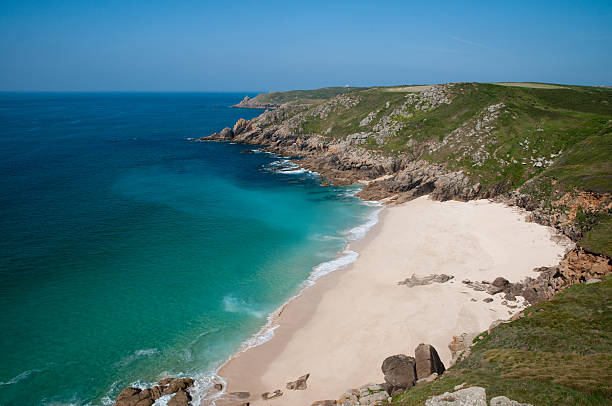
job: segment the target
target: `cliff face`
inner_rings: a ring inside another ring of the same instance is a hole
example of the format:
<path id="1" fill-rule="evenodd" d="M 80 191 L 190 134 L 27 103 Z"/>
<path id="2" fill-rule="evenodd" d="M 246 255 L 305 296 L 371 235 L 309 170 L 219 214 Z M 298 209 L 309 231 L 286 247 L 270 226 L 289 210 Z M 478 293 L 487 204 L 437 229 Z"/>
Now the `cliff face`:
<path id="1" fill-rule="evenodd" d="M 327 180 L 336 184 L 360 183 L 364 185 L 359 197 L 369 200 L 405 201 L 427 194 L 438 200 L 464 200 L 495 197 L 500 200 L 532 211 L 531 220 L 558 228 L 576 242 L 595 232 L 597 238 L 607 231 L 599 226 L 609 220 L 612 203 L 612 151 L 612 91 L 592 88 L 536 89 L 480 84 L 458 84 L 359 89 L 332 95 L 326 99 L 308 99 L 326 93 L 276 93 L 241 101 L 239 107 L 276 107 L 251 120 L 240 119 L 232 128 L 227 128 L 201 140 L 231 141 L 262 146 L 275 153 L 300 159 L 299 165 L 322 174 Z M 609 237 L 596 251 L 609 254 Z M 292 101 L 279 104 L 266 102 L 287 99 Z M 595 153 L 582 156 L 590 147 Z M 590 221 L 584 222 L 585 212 Z"/>

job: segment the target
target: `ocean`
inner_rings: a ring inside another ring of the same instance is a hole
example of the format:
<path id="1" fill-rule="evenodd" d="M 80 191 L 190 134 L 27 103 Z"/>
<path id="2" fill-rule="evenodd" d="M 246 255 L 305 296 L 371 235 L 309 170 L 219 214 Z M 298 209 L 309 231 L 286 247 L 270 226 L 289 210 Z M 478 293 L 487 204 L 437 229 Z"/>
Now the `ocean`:
<path id="1" fill-rule="evenodd" d="M 257 147 L 238 144 L 188 141 L 232 125 L 239 118 L 251 119 L 262 111 L 228 108 L 241 100 L 247 93 L 1 93 L 0 98 L 0 370 L 0 405 L 110 405 L 123 386 L 145 385 L 166 376 L 192 376 L 203 390 L 216 369 L 236 351 L 269 338 L 273 332 L 266 316 L 321 275 L 347 264 L 357 255 L 344 249 L 348 240 L 360 238 L 376 220 L 377 208 L 354 197 L 357 187 L 321 187 L 318 175 L 305 171 L 283 158 L 265 152 L 241 153 Z"/>

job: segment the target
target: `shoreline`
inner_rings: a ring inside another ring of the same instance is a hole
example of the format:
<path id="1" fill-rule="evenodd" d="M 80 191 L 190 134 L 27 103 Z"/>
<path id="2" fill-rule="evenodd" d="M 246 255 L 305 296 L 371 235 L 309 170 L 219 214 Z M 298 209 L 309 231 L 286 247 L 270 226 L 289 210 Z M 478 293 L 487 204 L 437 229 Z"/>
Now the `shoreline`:
<path id="1" fill-rule="evenodd" d="M 395 213 L 413 205 L 438 206 L 460 206 L 475 209 L 481 206 L 504 212 L 509 217 L 528 228 L 539 228 L 539 240 L 544 234 L 545 240 L 538 242 L 552 248 L 546 261 L 535 259 L 532 267 L 511 275 L 501 274 L 486 278 L 491 280 L 498 276 L 503 276 L 516 283 L 525 276 L 533 275 L 532 269 L 538 266 L 553 265 L 559 262 L 566 249 L 552 240 L 554 233 L 551 229 L 525 221 L 526 212 L 505 205 L 484 200 L 468 202 L 437 202 L 422 197 L 406 204 L 390 206 L 378 213 L 379 220 L 362 239 L 349 242 L 346 249 L 359 253 L 357 260 L 347 266 L 317 278 L 316 284 L 303 288 L 271 315 L 274 325 L 274 337 L 258 346 L 240 350 L 217 369 L 217 373 L 227 384 L 223 391 L 247 391 L 251 393 L 250 401 L 252 405 L 262 404 L 260 394 L 281 389 L 284 393 L 282 397 L 265 402 L 279 404 L 307 404 L 315 400 L 336 398 L 349 387 L 355 387 L 370 382 L 382 381 L 382 373 L 378 370 L 383 359 L 380 354 L 368 354 L 370 366 L 363 371 L 363 365 L 346 375 L 361 376 L 360 380 L 347 378 L 323 387 L 320 377 L 308 368 L 300 368 L 298 364 L 307 365 L 309 360 L 299 359 L 316 357 L 312 348 L 305 348 L 303 358 L 296 351 L 296 343 L 303 344 L 327 334 L 336 335 L 350 334 L 351 330 L 344 330 L 342 325 L 337 326 L 339 331 L 321 329 L 321 308 L 341 291 L 346 289 L 347 275 L 351 276 L 361 268 L 360 261 L 366 261 L 372 254 L 372 244 L 379 250 L 381 238 L 386 240 L 390 221 L 395 222 L 398 218 Z M 458 303 L 490 308 L 496 318 L 481 316 L 471 318 L 472 330 L 482 331 L 500 315 L 507 317 L 523 308 L 519 305 L 511 311 L 497 298 L 492 304 L 481 304 L 485 293 L 469 291 L 470 299 L 461 298 L 464 292 L 459 294 Z M 457 276 L 449 283 L 408 288 L 404 286 L 393 286 L 401 294 L 418 288 L 431 293 L 453 286 L 467 291 L 461 284 L 461 278 Z M 309 389 L 302 391 L 285 391 L 285 383 L 293 380 L 310 372 Z M 447 367 L 450 359 L 446 346 L 452 338 L 447 332 L 444 340 L 424 340 L 435 345 Z M 392 345 L 384 350 L 385 356 L 392 355 L 394 350 Z M 397 348 L 401 352 L 410 353 L 414 348 Z M 411 273 L 407 270 L 401 279 L 410 277 Z M 396 273 L 393 285 L 400 281 Z M 461 334 L 465 328 L 458 328 L 456 334 Z M 469 300 L 474 296 L 478 296 L 478 302 Z M 346 340 L 345 348 L 351 346 L 350 340 Z M 327 327 L 335 327 L 330 322 L 326 319 Z M 350 353 L 364 355 L 355 349 Z M 414 272 L 421 276 L 430 272 Z M 333 312 L 335 306 L 325 308 Z M 350 361 L 350 354 L 343 357 Z M 343 318 L 338 318 L 339 325 Z M 367 256 L 363 260 L 362 253 Z M 327 361 L 319 360 L 321 364 Z"/>

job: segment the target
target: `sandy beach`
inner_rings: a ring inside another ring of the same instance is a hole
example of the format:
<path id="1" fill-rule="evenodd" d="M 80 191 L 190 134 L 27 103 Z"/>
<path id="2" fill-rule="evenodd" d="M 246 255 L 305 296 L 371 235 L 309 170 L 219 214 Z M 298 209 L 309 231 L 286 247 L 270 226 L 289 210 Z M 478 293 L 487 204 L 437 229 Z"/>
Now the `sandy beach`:
<path id="1" fill-rule="evenodd" d="M 493 296 L 494 301 L 488 304 L 482 301 L 491 295 L 468 288 L 461 281 L 465 279 L 491 281 L 500 275 L 513 282 L 535 275 L 535 267 L 556 265 L 567 249 L 566 244 L 553 241 L 551 228 L 524 221 L 524 214 L 513 208 L 483 200 L 464 203 L 455 201 L 439 202 L 430 200 L 425 196 L 404 204 L 386 208 L 381 215 L 381 220 L 365 238 L 349 247 L 359 253 L 357 261 L 350 266 L 319 279 L 315 285 L 285 306 L 278 318 L 274 337 L 268 342 L 239 354 L 221 368 L 218 374 L 228 381 L 228 391 L 250 391 L 252 405 L 308 405 L 315 400 L 336 399 L 346 390 L 371 382 L 379 383 L 384 381 L 380 366 L 386 356 L 402 353 L 412 356 L 418 343 L 431 343 L 437 350 L 444 364 L 448 366 L 451 356 L 448 345 L 454 335 L 479 332 L 487 329 L 494 320 L 508 318 L 521 307 L 512 309 L 503 304 L 500 295 Z M 455 277 L 448 282 L 412 287 L 397 284 L 413 275 L 447 274 Z M 285 384 L 309 372 L 308 389 L 301 391 L 285 390 Z M 281 389 L 284 393 L 282 397 L 266 401 L 261 400 L 261 393 Z"/>

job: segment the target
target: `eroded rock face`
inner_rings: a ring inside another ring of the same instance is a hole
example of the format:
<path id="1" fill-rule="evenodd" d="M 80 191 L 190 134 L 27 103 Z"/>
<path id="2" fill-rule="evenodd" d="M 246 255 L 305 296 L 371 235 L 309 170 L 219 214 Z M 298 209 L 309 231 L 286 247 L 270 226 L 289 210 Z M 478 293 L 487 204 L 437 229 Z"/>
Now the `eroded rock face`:
<path id="1" fill-rule="evenodd" d="M 432 345 L 426 344 L 420 344 L 415 348 L 416 378 L 419 380 L 427 378 L 435 373 L 439 375 L 445 371 L 445 368 L 436 350 Z"/>
<path id="2" fill-rule="evenodd" d="M 386 382 L 394 388 L 399 388 L 406 389 L 414 386 L 416 379 L 416 362 L 415 358 L 407 356 L 403 354 L 399 354 L 388 357 L 384 360 L 381 368 Z"/>
<path id="3" fill-rule="evenodd" d="M 426 406 L 487 406 L 485 389 L 480 387 L 469 387 L 471 388 L 462 389 L 452 393 L 448 392 L 441 395 L 435 396 L 426 400 Z"/>

